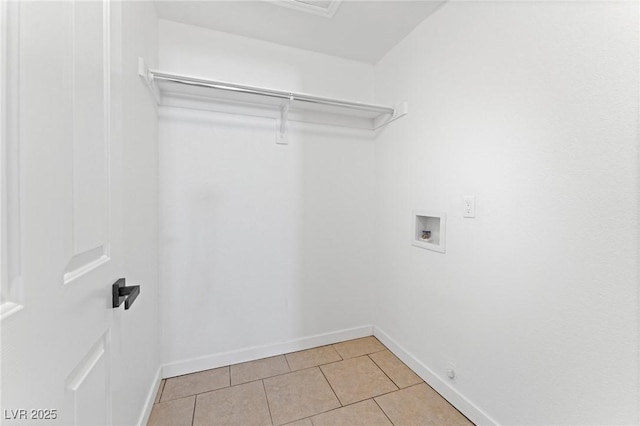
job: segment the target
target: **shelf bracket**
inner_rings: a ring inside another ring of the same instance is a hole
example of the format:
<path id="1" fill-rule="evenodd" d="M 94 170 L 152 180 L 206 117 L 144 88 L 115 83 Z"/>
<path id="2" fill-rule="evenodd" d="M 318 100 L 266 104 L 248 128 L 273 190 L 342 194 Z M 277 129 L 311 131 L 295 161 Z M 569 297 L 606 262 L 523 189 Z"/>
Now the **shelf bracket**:
<path id="1" fill-rule="evenodd" d="M 157 104 L 160 105 L 161 103 L 161 97 L 160 93 L 158 89 L 155 85 L 153 79 L 153 75 L 149 71 L 149 69 L 142 57 L 138 57 L 138 73 L 139 75 L 145 83 L 152 94 Z"/>
<path id="2" fill-rule="evenodd" d="M 377 119 L 374 123 L 373 130 L 375 131 L 380 129 L 386 126 L 392 122 L 408 114 L 408 101 L 404 101 L 394 107 L 393 114 L 385 119 L 384 116 Z"/>
<path id="3" fill-rule="evenodd" d="M 278 132 L 277 136 L 276 143 L 285 145 L 289 143 L 286 136 L 286 127 L 288 115 L 290 110 L 291 104 L 294 99 L 294 95 L 290 94 L 288 99 L 282 107 L 280 111 L 280 119 Z"/>

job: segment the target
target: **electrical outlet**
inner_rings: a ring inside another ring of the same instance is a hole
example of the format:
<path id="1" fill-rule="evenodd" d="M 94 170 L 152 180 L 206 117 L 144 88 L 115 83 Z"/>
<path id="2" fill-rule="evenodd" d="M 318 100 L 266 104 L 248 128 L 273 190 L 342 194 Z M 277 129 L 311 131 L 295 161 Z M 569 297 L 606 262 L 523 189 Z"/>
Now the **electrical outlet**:
<path id="1" fill-rule="evenodd" d="M 476 214 L 476 209 L 475 196 L 464 196 L 463 199 L 463 217 L 468 218 L 475 218 Z"/>

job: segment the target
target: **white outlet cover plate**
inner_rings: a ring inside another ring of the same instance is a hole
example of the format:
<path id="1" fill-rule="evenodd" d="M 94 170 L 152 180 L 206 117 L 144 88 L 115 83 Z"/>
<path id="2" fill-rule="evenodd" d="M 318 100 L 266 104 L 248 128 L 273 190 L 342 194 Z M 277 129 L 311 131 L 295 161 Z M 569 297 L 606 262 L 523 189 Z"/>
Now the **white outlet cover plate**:
<path id="1" fill-rule="evenodd" d="M 463 196 L 463 217 L 468 218 L 475 218 L 476 216 L 476 207 L 475 196 Z"/>

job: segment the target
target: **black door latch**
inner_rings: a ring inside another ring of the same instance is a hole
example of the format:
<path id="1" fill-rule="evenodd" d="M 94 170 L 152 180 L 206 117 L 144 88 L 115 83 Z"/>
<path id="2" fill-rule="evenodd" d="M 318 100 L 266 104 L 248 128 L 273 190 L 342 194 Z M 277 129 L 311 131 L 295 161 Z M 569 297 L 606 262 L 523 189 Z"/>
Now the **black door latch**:
<path id="1" fill-rule="evenodd" d="M 125 278 L 119 278 L 112 286 L 113 308 L 117 308 L 121 305 L 124 300 L 125 304 L 125 310 L 128 310 L 135 300 L 140 293 L 140 285 L 128 286 L 125 285 Z"/>

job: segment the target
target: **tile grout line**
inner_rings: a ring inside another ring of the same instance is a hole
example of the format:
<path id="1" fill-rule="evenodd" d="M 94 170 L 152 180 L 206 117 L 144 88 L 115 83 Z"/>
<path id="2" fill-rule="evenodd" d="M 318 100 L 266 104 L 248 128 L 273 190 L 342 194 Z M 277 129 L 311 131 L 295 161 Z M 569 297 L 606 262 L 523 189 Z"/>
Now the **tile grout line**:
<path id="1" fill-rule="evenodd" d="M 469 419 L 452 404 L 438 392 L 425 381 L 420 381 L 422 382 L 408 386 L 404 388 L 389 392 L 385 393 L 386 394 L 379 395 L 371 399 L 375 399 L 375 398 L 391 394 L 391 393 L 403 391 L 415 387 L 419 386 L 424 384 L 432 390 L 441 398 L 446 402 L 448 406 L 452 408 L 466 419 L 473 425 L 476 425 Z"/>
<path id="2" fill-rule="evenodd" d="M 378 403 L 375 399 L 375 397 L 373 398 L 371 398 L 375 404 L 379 407 L 382 412 L 392 425 L 395 425 L 384 410 Z"/>
<path id="3" fill-rule="evenodd" d="M 301 371 L 312 368 L 317 367 L 326 366 L 334 364 L 345 361 L 347 360 L 341 358 L 340 360 L 327 362 L 311 366 L 297 370 L 295 371 Z"/>
<path id="4" fill-rule="evenodd" d="M 369 356 L 372 354 L 367 354 L 367 356 L 382 373 L 398 388 L 397 390 L 403 389 L 384 371 L 384 370 L 381 366 L 377 364 L 375 360 Z"/>
<path id="5" fill-rule="evenodd" d="M 387 395 L 394 392 L 399 391 L 397 390 L 389 392 L 362 400 L 357 401 L 324 411 L 314 414 L 310 416 L 295 420 L 292 422 L 300 421 L 305 419 L 309 419 L 312 423 L 312 426 L 314 423 L 311 417 L 314 417 L 329 413 L 358 404 L 371 400 L 379 407 L 387 419 L 388 417 L 384 411 L 375 400 L 376 397 Z M 395 425 L 390 419 L 388 420 L 393 424 L 391 425 Z"/>
<path id="6" fill-rule="evenodd" d="M 162 401 L 162 397 L 166 383 L 166 379 L 163 379 L 160 384 L 158 392 L 159 392 L 159 394 L 157 398 L 157 403 L 159 403 Z M 156 403 L 154 400 L 154 404 Z"/>
<path id="7" fill-rule="evenodd" d="M 185 399 L 199 395 L 200 394 L 190 394 L 192 395 L 188 395 L 173 399 L 165 401 L 162 401 L 153 405 L 163 405 L 169 402 L 177 401 L 180 400 Z M 202 393 L 207 393 L 212 391 L 207 391 L 209 392 L 204 392 Z"/>
<path id="8" fill-rule="evenodd" d="M 265 396 L 265 400 L 266 400 L 269 413 L 272 426 L 273 425 L 274 425 L 273 417 L 271 411 L 268 396 L 267 396 L 265 384 L 263 379 L 262 381 L 261 379 L 263 391 Z"/>
<path id="9" fill-rule="evenodd" d="M 334 408 L 324 411 L 318 413 L 308 417 L 307 418 L 311 419 L 311 417 L 317 416 L 335 411 L 339 410 L 343 408 L 347 408 L 352 406 L 366 401 L 374 398 L 376 397 L 371 397 L 366 399 L 353 402 L 348 404 L 342 405 L 339 407 Z"/>
<path id="10" fill-rule="evenodd" d="M 337 344 L 332 344 L 330 345 L 338 355 L 339 356 L 341 361 L 343 361 L 345 360 L 341 353 L 338 350 L 335 346 Z M 338 362 L 340 361 L 335 361 Z"/>
<path id="11" fill-rule="evenodd" d="M 198 374 L 204 372 L 212 370 L 225 368 L 228 369 L 229 385 L 221 388 L 207 390 L 199 393 L 187 395 L 164 401 L 160 400 L 159 402 L 167 402 L 185 398 L 191 396 L 213 392 L 227 388 L 237 387 L 246 384 L 286 375 L 286 374 L 295 373 L 314 368 L 318 368 L 322 366 L 329 365 L 344 361 L 345 361 L 338 352 L 338 355 L 341 359 L 337 361 L 333 361 L 319 364 L 296 370 L 292 370 L 285 354 L 278 355 L 267 358 L 272 358 L 280 356 L 284 356 L 289 371 L 247 381 L 242 383 L 232 384 L 231 369 L 230 367 L 237 364 L 228 365 L 211 369 L 203 370 L 198 372 L 190 373 L 166 379 L 164 379 L 165 385 L 167 380 L 179 377 Z M 161 398 L 164 391 L 165 386 L 162 386 L 162 391 Z M 304 351 L 296 351 L 300 353 Z M 334 346 L 332 345 L 324 345 L 327 346 Z M 295 351 L 290 353 L 296 353 Z M 348 360 L 353 358 L 347 358 Z M 247 362 L 253 362 L 252 360 Z"/>
<path id="12" fill-rule="evenodd" d="M 398 389 L 383 393 L 379 395 L 376 395 L 374 398 L 385 396 L 393 393 L 402 391 L 410 388 L 419 385 L 423 383 L 417 383 L 419 384 L 412 385 L 402 389 Z"/>
<path id="13" fill-rule="evenodd" d="M 230 383 L 231 379 L 229 370 L 229 386 L 223 386 L 218 388 L 205 390 L 201 392 L 196 392 L 196 393 L 179 396 L 175 398 L 163 401 L 161 400 L 157 403 L 163 403 L 177 400 L 187 398 L 193 396 L 197 397 L 197 396 L 233 387 Z M 217 368 L 221 369 L 225 368 L 229 369 L 229 366 L 225 366 Z M 197 372 L 195 373 L 189 373 L 192 374 L 197 374 L 201 372 Z M 204 370 L 202 372 L 211 370 L 212 369 Z M 164 386 L 163 388 L 163 394 L 164 392 Z M 168 378 L 164 381 L 169 380 Z"/>
<path id="14" fill-rule="evenodd" d="M 330 382 L 326 376 L 320 365 L 315 366 L 320 370 L 331 389 L 341 406 L 334 409 L 329 410 L 316 414 L 317 415 L 322 414 L 365 401 L 368 399 L 373 399 L 376 397 L 381 396 L 401 390 L 391 378 L 386 374 L 382 368 L 377 365 L 369 355 L 372 353 L 380 352 L 384 350 L 389 350 L 385 348 L 385 349 L 368 353 L 358 356 L 337 361 L 329 363 L 322 365 L 330 365 L 335 364 L 349 360 L 359 358 L 366 357 L 370 359 L 373 363 L 391 382 L 397 389 L 359 401 L 355 401 L 348 404 L 343 404 L 339 397 L 337 395 Z M 342 357 L 339 353 L 337 354 Z"/>
<path id="15" fill-rule="evenodd" d="M 342 361 L 335 361 L 327 363 L 321 364 L 311 366 L 297 370 L 280 373 L 270 376 L 260 378 L 251 380 L 246 382 L 231 385 L 228 387 L 234 387 L 249 383 L 252 383 L 261 380 L 265 380 L 286 375 L 287 374 L 296 373 L 314 368 L 318 368 L 322 366 L 333 364 Z M 217 388 L 213 390 L 207 392 L 218 390 Z"/>
<path id="16" fill-rule="evenodd" d="M 334 360 L 326 362 L 322 362 L 318 363 L 294 370 L 291 369 L 291 372 L 303 371 L 311 368 L 318 367 L 344 361 L 344 360 L 337 350 L 335 348 L 333 344 L 328 344 L 330 345 L 325 345 L 314 348 L 293 352 L 291 352 L 284 354 L 286 359 L 286 355 L 298 353 L 306 352 L 321 348 L 331 347 L 339 358 L 339 360 Z M 289 363 L 287 358 L 288 365 Z"/>
<path id="17" fill-rule="evenodd" d="M 317 366 L 318 370 L 320 371 L 323 376 L 325 380 L 329 386 L 341 407 L 344 407 L 343 403 L 337 395 L 335 391 L 330 382 L 326 376 L 324 372 L 320 366 Z"/>
<path id="18" fill-rule="evenodd" d="M 301 372 L 306 370 L 310 370 L 316 368 L 320 371 L 333 393 L 340 406 L 335 408 L 317 413 L 294 421 L 300 421 L 305 419 L 309 419 L 313 426 L 313 422 L 312 417 L 333 411 L 344 407 L 325 375 L 320 366 L 328 365 L 344 361 L 342 357 L 335 348 L 333 348 L 336 352 L 340 359 L 341 360 L 314 365 L 294 371 L 290 371 L 285 373 L 281 373 L 276 375 L 267 377 L 260 379 L 263 383 L 263 389 L 265 385 L 264 380 L 289 374 Z M 286 356 L 288 354 L 282 354 L 285 358 L 290 370 L 291 370 L 290 365 Z M 250 383 L 257 381 L 256 379 L 252 381 L 243 383 L 243 384 Z M 324 345 L 323 347 L 329 346 L 333 347 L 333 345 Z M 271 415 L 271 410 L 269 405 L 270 417 Z M 302 352 L 302 351 L 291 352 L 291 353 Z M 266 387 L 265 389 L 265 397 L 266 395 Z M 272 423 L 273 425 L 273 419 L 271 419 Z M 308 350 L 316 349 L 312 348 Z M 233 386 L 239 386 L 238 384 Z M 268 396 L 267 398 L 267 404 L 268 402 Z"/>
<path id="19" fill-rule="evenodd" d="M 293 372 L 293 371 L 290 366 L 289 362 L 286 355 L 288 354 L 282 354 L 282 355 L 284 358 L 286 362 L 287 366 L 289 370 L 289 372 Z"/>
<path id="20" fill-rule="evenodd" d="M 396 354 L 389 349 L 385 349 L 396 359 L 405 367 L 418 378 L 421 382 L 425 382 L 416 372 L 399 358 L 398 358 Z M 376 361 L 372 358 L 370 357 L 374 363 L 380 367 L 382 370 L 382 367 L 378 365 Z M 371 354 L 382 352 L 380 351 L 378 352 L 374 352 Z M 402 389 L 397 383 L 396 385 L 401 389 Z"/>
<path id="21" fill-rule="evenodd" d="M 162 386 L 162 391 L 159 403 L 164 402 L 172 401 L 188 397 L 211 392 L 214 392 L 222 389 L 236 387 L 242 385 L 285 375 L 315 368 L 319 368 L 325 377 L 337 398 L 337 396 L 326 376 L 320 367 L 335 364 L 341 362 L 363 357 L 365 356 L 369 358 L 398 389 L 396 390 L 404 389 L 415 385 L 415 384 L 401 389 L 370 356 L 371 354 L 381 352 L 389 349 L 383 349 L 379 351 L 376 351 L 353 357 L 344 359 L 338 352 L 338 354 L 341 358 L 341 360 L 316 365 L 294 371 L 292 371 L 285 354 L 273 356 L 275 357 L 280 356 L 284 356 L 285 360 L 290 371 L 256 379 L 236 384 L 231 384 L 232 379 L 231 376 L 231 365 L 214 368 L 217 369 L 221 369 L 225 368 L 228 369 L 229 385 L 221 388 L 207 390 L 196 394 L 186 395 L 176 398 L 162 401 L 162 396 L 166 387 L 167 386 Z M 180 376 L 175 376 L 178 377 L 201 373 L 200 372 L 196 372 Z M 352 403 L 344 405 L 342 403 L 338 398 L 341 406 L 351 405 Z M 170 379 L 164 379 L 165 384 Z M 215 369 L 208 369 L 201 372 L 212 370 Z M 334 345 L 325 345 L 329 347 Z M 361 401 L 357 401 L 353 403 L 360 402 Z M 425 383 L 423 380 L 421 383 Z M 390 392 L 397 391 L 395 390 Z"/>
<path id="22" fill-rule="evenodd" d="M 421 381 L 423 382 L 410 386 L 409 385 L 406 389 L 423 384 L 427 386 L 432 390 L 441 398 L 452 408 L 456 411 L 466 419 L 473 425 L 476 425 L 473 422 L 448 400 L 435 389 L 427 382 L 425 381 Z"/>
<path id="23" fill-rule="evenodd" d="M 371 336 L 367 336 L 336 343 L 332 345 L 336 351 L 340 355 L 343 360 L 355 358 L 365 355 L 368 355 L 372 353 L 380 352 L 385 350 L 389 350 L 384 344 L 377 339 L 374 335 L 369 335 Z M 361 341 L 365 339 L 370 339 L 368 338 L 373 338 L 383 348 L 381 349 L 374 350 L 370 352 L 366 352 L 349 358 L 344 358 L 335 346 L 341 344 L 350 342 Z"/>
<path id="24" fill-rule="evenodd" d="M 340 406 L 335 408 L 330 409 L 313 414 L 310 416 L 305 417 L 291 421 L 294 422 L 301 421 L 305 419 L 309 419 L 313 426 L 313 422 L 312 417 L 327 413 L 333 411 L 337 410 L 344 407 L 341 402 L 322 370 L 320 364 L 315 366 L 299 370 L 291 373 L 296 373 L 300 371 L 309 370 L 315 368 L 319 370 L 323 376 L 326 382 L 334 395 Z M 327 363 L 322 365 L 328 365 Z"/>
<path id="25" fill-rule="evenodd" d="M 236 364 L 230 364 L 229 368 L 235 365 L 247 364 L 267 359 L 283 357 L 289 371 L 284 372 L 257 378 L 253 379 L 244 382 L 233 384 L 231 381 L 230 387 L 236 386 L 248 383 L 256 382 L 256 381 L 268 379 L 274 377 L 281 376 L 292 372 L 287 359 L 286 358 L 286 354 L 280 354 L 276 355 L 245 362 Z M 231 373 L 230 375 L 230 381 L 231 379 Z"/>
<path id="26" fill-rule="evenodd" d="M 388 351 L 388 349 L 384 348 L 384 349 L 372 351 L 373 352 L 367 352 L 361 353 L 357 355 L 352 356 L 348 358 L 343 358 L 342 361 L 345 361 L 353 359 L 358 358 L 365 356 L 368 356 L 372 354 L 383 352 L 386 350 Z M 334 362 L 338 362 L 340 361 L 336 361 Z"/>
<path id="27" fill-rule="evenodd" d="M 191 426 L 193 426 L 195 421 L 195 412 L 198 395 L 196 394 L 194 397 L 194 404 L 192 413 Z"/>

